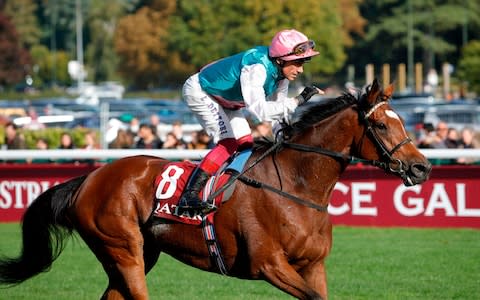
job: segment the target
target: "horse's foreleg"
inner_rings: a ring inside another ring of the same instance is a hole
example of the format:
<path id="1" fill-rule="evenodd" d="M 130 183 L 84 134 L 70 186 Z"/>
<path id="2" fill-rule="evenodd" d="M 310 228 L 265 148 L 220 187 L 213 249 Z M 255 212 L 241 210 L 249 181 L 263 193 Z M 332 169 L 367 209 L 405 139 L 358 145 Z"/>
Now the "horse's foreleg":
<path id="1" fill-rule="evenodd" d="M 268 281 L 280 289 L 293 296 L 300 299 L 322 299 L 322 297 L 313 289 L 306 282 L 288 262 L 284 256 L 271 259 L 275 260 L 265 264 L 264 264 L 261 271 Z"/>
<path id="2" fill-rule="evenodd" d="M 324 260 L 322 259 L 305 267 L 301 272 L 302 277 L 304 278 L 308 285 L 314 289 L 325 299 L 327 299 L 327 278 L 324 264 Z"/>

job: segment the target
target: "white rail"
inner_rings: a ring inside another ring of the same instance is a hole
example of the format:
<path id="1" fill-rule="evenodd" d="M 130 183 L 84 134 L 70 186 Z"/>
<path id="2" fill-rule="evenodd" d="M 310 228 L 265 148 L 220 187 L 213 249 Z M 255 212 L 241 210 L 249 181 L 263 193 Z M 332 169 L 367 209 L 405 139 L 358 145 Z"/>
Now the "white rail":
<path id="1" fill-rule="evenodd" d="M 94 150 L 75 149 L 71 150 L 0 150 L 0 160 L 48 159 L 96 159 L 100 160 L 105 159 L 117 159 L 130 156 L 139 155 L 151 155 L 173 160 L 184 159 L 199 160 L 208 153 L 208 150 L 178 150 L 162 149 L 156 150 L 134 149 L 108 149 Z M 453 159 L 463 157 L 467 158 L 476 157 L 480 158 L 480 149 L 423 149 L 419 150 L 429 159 Z"/>
<path id="2" fill-rule="evenodd" d="M 74 150 L 4 150 L 0 151 L 0 160 L 12 160 L 35 159 L 96 159 L 100 160 L 105 159 L 117 159 L 130 156 L 139 155 L 148 155 L 161 157 L 167 159 L 184 159 L 199 160 L 208 153 L 208 150 L 173 150 L 167 149 L 157 150 L 135 149 L 120 149 L 96 150 L 72 149 Z"/>

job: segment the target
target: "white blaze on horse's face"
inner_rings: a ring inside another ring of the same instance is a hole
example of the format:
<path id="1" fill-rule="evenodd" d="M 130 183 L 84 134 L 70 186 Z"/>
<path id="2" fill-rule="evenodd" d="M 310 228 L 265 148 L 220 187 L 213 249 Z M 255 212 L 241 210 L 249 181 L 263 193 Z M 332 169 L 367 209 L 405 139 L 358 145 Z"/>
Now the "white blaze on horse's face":
<path id="1" fill-rule="evenodd" d="M 390 110 L 386 110 L 385 112 L 388 117 L 393 118 L 399 120 L 400 120 L 400 118 L 394 111 Z"/>
<path id="2" fill-rule="evenodd" d="M 385 109 L 385 114 L 389 117 L 397 120 L 401 122 L 401 119 L 397 113 L 392 110 L 387 109 L 386 111 Z M 403 127 L 403 131 L 405 135 L 408 135 L 407 132 L 406 132 L 404 127 L 402 126 Z"/>

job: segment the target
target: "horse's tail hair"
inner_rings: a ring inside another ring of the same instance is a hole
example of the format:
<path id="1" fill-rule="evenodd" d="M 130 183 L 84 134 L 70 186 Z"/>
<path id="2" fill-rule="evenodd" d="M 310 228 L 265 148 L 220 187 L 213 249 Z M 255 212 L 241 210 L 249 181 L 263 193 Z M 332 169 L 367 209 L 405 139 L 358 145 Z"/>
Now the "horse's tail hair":
<path id="1" fill-rule="evenodd" d="M 61 253 L 65 245 L 64 240 L 72 234 L 74 227 L 65 215 L 74 200 L 73 196 L 84 181 L 87 176 L 81 176 L 55 186 L 42 193 L 27 209 L 23 217 L 22 224 L 22 235 L 23 245 L 20 256 L 15 258 L 0 257 L 0 284 L 18 284 L 42 272 L 48 271 L 53 262 Z"/>

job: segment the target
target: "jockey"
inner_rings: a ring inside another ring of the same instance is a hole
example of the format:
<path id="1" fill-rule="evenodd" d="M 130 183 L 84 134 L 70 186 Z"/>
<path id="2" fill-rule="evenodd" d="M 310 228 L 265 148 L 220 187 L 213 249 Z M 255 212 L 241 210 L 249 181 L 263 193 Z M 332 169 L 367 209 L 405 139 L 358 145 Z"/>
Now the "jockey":
<path id="1" fill-rule="evenodd" d="M 278 32 L 273 38 L 269 47 L 263 46 L 258 46 L 237 54 L 214 62 L 204 67 L 200 72 L 193 75 L 187 79 L 183 87 L 183 97 L 189 107 L 201 124 L 217 145 L 208 153 L 192 174 L 182 195 L 176 213 L 180 214 L 186 210 L 200 211 L 205 214 L 214 209 L 199 199 L 199 193 L 209 179 L 231 155 L 237 151 L 253 147 L 253 139 L 250 127 L 240 108 L 245 107 L 256 117 L 261 121 L 271 121 L 285 119 L 294 112 L 297 106 L 303 104 L 316 94 L 323 94 L 323 91 L 315 87 L 306 87 L 301 94 L 294 98 L 289 98 L 287 94 L 289 82 L 293 80 L 303 72 L 303 64 L 320 53 L 314 50 L 315 43 L 300 32 L 292 29 Z"/>

